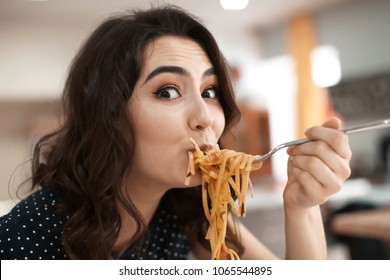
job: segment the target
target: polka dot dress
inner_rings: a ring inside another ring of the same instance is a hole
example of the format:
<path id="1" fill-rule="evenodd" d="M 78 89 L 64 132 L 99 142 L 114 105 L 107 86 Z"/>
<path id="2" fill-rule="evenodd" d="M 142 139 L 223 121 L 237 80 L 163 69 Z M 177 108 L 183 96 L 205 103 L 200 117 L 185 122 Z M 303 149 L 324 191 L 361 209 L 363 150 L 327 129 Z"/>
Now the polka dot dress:
<path id="1" fill-rule="evenodd" d="M 58 200 L 58 196 L 45 188 L 36 192 L 25 199 L 18 204 L 6 215 L 0 218 L 0 259 L 4 260 L 9 259 L 32 259 L 36 260 L 41 259 L 47 260 L 54 259 L 68 259 L 61 240 L 62 229 L 68 217 L 60 215 L 54 210 L 54 206 Z M 168 212 L 160 204 L 149 226 L 150 237 L 143 245 L 141 250 L 141 245 L 136 243 L 127 250 L 121 257 L 121 259 L 147 259 L 151 260 L 174 259 L 187 259 L 190 250 L 190 246 L 182 227 L 179 223 L 176 215 Z"/>

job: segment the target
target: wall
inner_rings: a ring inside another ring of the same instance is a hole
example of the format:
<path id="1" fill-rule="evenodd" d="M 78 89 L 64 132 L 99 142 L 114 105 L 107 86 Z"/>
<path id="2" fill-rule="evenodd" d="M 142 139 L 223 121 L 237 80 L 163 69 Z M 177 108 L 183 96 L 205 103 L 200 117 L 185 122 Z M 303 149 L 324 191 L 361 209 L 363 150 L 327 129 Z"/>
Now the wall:
<path id="1" fill-rule="evenodd" d="M 332 44 L 336 46 L 339 51 L 343 79 L 348 79 L 375 74 L 390 70 L 390 57 L 389 53 L 390 45 L 390 1 L 386 0 L 357 0 L 351 5 L 334 8 L 315 14 L 319 44 Z"/>
<path id="2" fill-rule="evenodd" d="M 390 58 L 389 54 L 390 44 L 390 16 L 390 1 L 386 0 L 356 0 L 350 3 L 340 4 L 336 6 L 313 13 L 316 29 L 317 41 L 319 45 L 332 44 L 338 49 L 342 68 L 342 75 L 343 79 L 348 79 L 370 74 L 376 74 L 381 72 L 390 70 Z M 286 22 L 283 22 L 261 32 L 261 38 L 264 57 L 267 58 L 285 54 L 286 50 Z"/>
<path id="3" fill-rule="evenodd" d="M 0 191 L 0 200 L 16 199 L 16 190 L 30 175 L 30 161 L 33 144 L 40 136 L 55 129 L 59 122 L 59 117 L 60 107 L 58 102 L 41 101 L 29 102 L 6 102 L 4 101 L 0 103 Z M 20 195 L 29 189 L 22 187 Z"/>

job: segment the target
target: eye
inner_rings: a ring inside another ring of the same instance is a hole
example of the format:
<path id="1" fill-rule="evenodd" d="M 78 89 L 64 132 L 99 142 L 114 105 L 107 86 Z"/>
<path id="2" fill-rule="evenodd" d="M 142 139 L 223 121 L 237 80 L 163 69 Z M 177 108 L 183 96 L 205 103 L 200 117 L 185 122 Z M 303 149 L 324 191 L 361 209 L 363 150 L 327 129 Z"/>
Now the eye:
<path id="1" fill-rule="evenodd" d="M 202 94 L 202 97 L 205 98 L 213 99 L 217 98 L 217 90 L 214 88 L 210 88 L 206 89 Z"/>
<path id="2" fill-rule="evenodd" d="M 175 99 L 181 97 L 180 91 L 175 87 L 173 86 L 165 86 L 161 88 L 156 92 L 154 93 L 158 98 L 167 99 Z"/>

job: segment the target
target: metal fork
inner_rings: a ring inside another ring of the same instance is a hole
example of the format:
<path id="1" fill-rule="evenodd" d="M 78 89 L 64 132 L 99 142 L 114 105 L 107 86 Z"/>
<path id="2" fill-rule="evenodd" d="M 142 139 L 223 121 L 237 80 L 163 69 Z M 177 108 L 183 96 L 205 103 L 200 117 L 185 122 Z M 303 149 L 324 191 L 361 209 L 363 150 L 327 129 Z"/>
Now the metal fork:
<path id="1" fill-rule="evenodd" d="M 342 131 L 348 134 L 376 129 L 384 128 L 390 126 L 390 119 L 384 119 L 386 120 L 375 121 L 375 122 L 354 126 L 344 129 L 342 129 Z M 291 146 L 299 145 L 308 142 L 313 141 L 313 139 L 307 138 L 302 138 L 304 139 L 300 139 L 284 143 L 277 146 L 264 155 L 259 155 L 255 156 L 254 161 L 259 161 L 263 162 L 270 158 L 273 154 L 282 149 Z"/>

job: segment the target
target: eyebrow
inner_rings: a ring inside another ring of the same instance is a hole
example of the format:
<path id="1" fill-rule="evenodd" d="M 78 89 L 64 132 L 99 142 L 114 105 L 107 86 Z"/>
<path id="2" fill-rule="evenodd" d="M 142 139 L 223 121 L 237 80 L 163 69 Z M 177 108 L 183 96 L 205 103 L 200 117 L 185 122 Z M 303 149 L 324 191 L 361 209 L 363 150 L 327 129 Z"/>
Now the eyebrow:
<path id="1" fill-rule="evenodd" d="M 163 73 L 171 73 L 178 74 L 184 76 L 190 76 L 190 73 L 185 69 L 181 67 L 177 66 L 159 66 L 150 73 L 149 74 L 146 79 L 145 78 L 144 84 L 151 79 L 156 76 Z M 214 67 L 210 67 L 212 68 L 209 68 L 204 72 L 202 76 L 203 78 L 208 76 L 215 75 L 215 71 Z"/>

